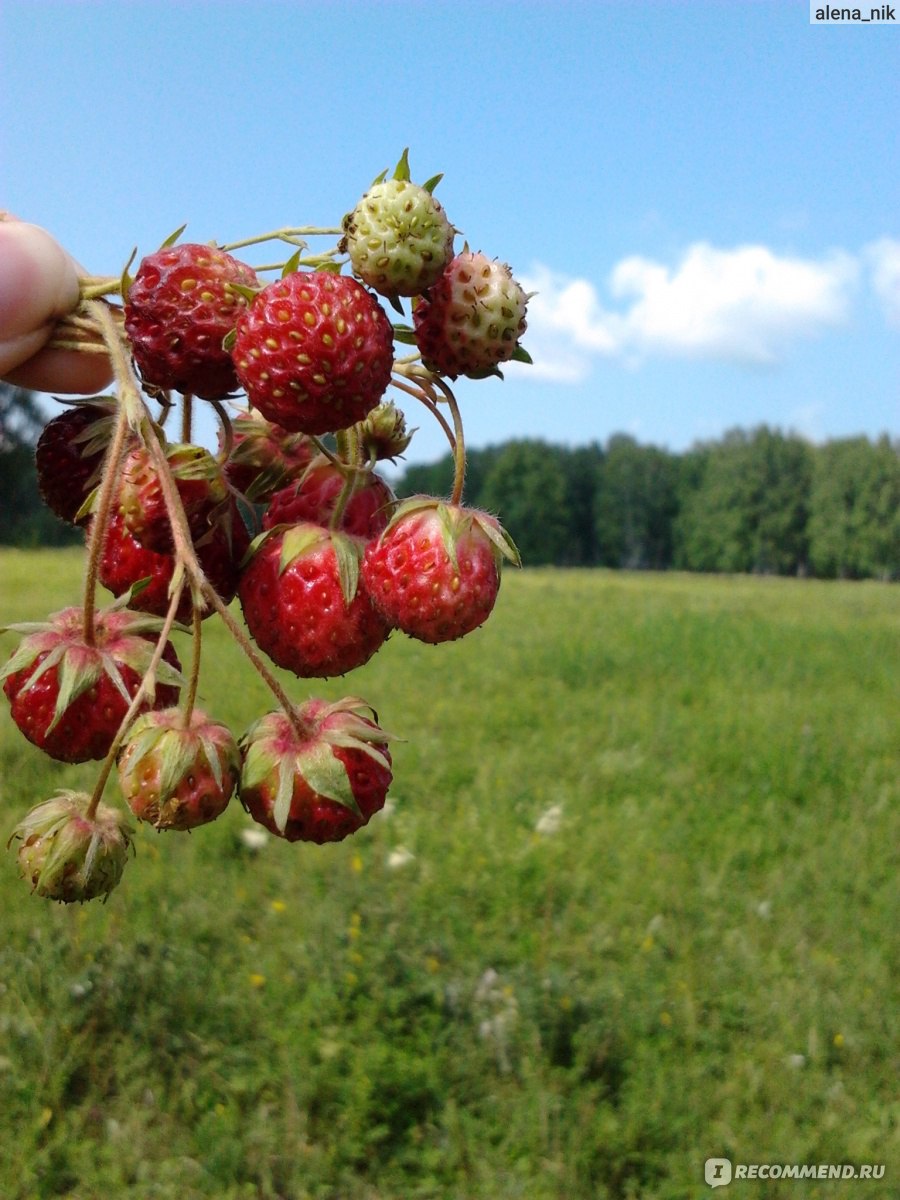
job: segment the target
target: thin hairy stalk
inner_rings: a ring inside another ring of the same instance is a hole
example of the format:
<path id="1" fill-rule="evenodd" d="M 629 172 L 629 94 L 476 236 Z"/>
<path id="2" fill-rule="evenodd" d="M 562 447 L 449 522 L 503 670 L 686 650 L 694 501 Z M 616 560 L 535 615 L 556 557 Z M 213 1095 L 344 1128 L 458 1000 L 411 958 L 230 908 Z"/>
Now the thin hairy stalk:
<path id="1" fill-rule="evenodd" d="M 105 296 L 121 295 L 121 277 L 84 276 L 79 278 L 79 284 L 81 299 L 86 300 L 98 299 Z"/>
<path id="2" fill-rule="evenodd" d="M 181 441 L 186 444 L 191 442 L 192 434 L 193 398 L 190 394 L 183 394 L 181 416 L 182 417 L 181 428 Z"/>
<path id="3" fill-rule="evenodd" d="M 455 439 L 455 448 L 454 457 L 455 469 L 453 489 L 451 496 L 451 504 L 457 505 L 461 503 L 465 481 L 466 461 L 466 454 L 462 419 L 458 404 L 454 394 L 447 383 L 438 376 L 434 376 L 432 382 L 442 393 L 450 408 L 454 423 Z"/>
<path id="4" fill-rule="evenodd" d="M 309 435 L 309 439 L 316 448 L 319 453 L 325 457 L 335 466 L 342 470 L 345 468 L 346 464 L 342 458 L 337 454 L 330 450 L 328 446 L 316 435 Z"/>
<path id="5" fill-rule="evenodd" d="M 94 625 L 99 565 L 110 521 L 118 478 L 118 467 L 123 455 L 131 424 L 129 406 L 121 397 L 113 434 L 105 455 L 102 481 L 97 496 L 87 549 L 87 563 L 84 587 L 83 618 L 83 637 L 88 646 L 94 645 Z M 118 377 L 117 364 L 122 355 L 118 329 L 105 304 L 94 300 L 89 307 L 100 311 L 99 329 L 104 339 L 105 347 Z"/>
<path id="6" fill-rule="evenodd" d="M 45 345 L 50 349 L 67 350 L 82 353 L 107 355 L 107 350 L 103 344 L 87 340 L 52 337 Z"/>
<path id="7" fill-rule="evenodd" d="M 180 602 L 183 584 L 179 584 L 174 590 L 158 640 L 156 644 L 146 673 L 133 698 L 131 703 L 122 720 L 101 767 L 85 816 L 89 820 L 94 818 L 123 740 L 134 719 L 146 698 L 152 695 L 155 688 L 156 673 L 175 621 L 175 616 Z"/>
<path id="8" fill-rule="evenodd" d="M 455 459 L 456 451 L 456 440 L 449 424 L 439 409 L 434 399 L 420 387 L 400 381 L 395 375 L 391 381 L 393 386 L 423 403 L 442 428 L 448 440 L 451 450 Z M 395 370 L 398 365 L 395 361 Z"/>
<path id="9" fill-rule="evenodd" d="M 216 457 L 219 464 L 223 467 L 230 457 L 234 446 L 234 430 L 232 421 L 224 405 L 218 400 L 209 401 L 219 420 L 222 433 L 222 444 Z"/>
<path id="10" fill-rule="evenodd" d="M 198 605 L 194 605 L 192 612 L 192 654 L 191 671 L 187 690 L 184 695 L 181 706 L 182 718 L 182 728 L 186 729 L 190 727 L 191 718 L 196 701 L 199 683 L 202 645 L 202 613 Z M 180 596 L 180 587 L 178 591 Z"/>
<path id="11" fill-rule="evenodd" d="M 300 718 L 293 704 L 280 684 L 256 651 L 222 599 L 211 585 L 207 582 L 205 594 L 208 601 L 219 615 L 241 649 L 276 699 L 288 718 L 292 726 L 301 738 L 309 737 L 310 731 Z"/>
<path id="12" fill-rule="evenodd" d="M 230 243 L 222 245 L 218 248 L 227 253 L 248 246 L 260 244 L 269 241 L 282 241 L 295 245 L 306 246 L 300 239 L 306 236 L 340 236 L 343 232 L 342 228 L 320 227 L 310 226 L 306 227 L 287 227 Z"/>

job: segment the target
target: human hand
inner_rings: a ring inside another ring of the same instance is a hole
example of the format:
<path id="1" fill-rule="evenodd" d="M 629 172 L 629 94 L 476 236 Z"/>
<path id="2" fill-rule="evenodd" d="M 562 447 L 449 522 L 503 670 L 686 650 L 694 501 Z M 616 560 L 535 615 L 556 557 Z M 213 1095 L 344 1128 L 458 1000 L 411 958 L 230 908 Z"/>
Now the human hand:
<path id="1" fill-rule="evenodd" d="M 9 213 L 0 211 L 0 379 L 33 390 L 67 394 L 96 394 L 105 388 L 113 375 L 106 355 L 54 348 L 46 345 L 57 321 L 75 308 L 79 300 L 79 266 L 47 231 L 35 225 L 20 221 Z"/>

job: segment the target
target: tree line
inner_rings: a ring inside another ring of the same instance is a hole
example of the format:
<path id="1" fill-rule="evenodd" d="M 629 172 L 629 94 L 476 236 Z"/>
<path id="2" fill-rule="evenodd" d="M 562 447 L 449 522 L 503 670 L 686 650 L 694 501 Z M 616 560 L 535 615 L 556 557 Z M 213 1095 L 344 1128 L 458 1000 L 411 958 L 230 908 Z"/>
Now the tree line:
<path id="1" fill-rule="evenodd" d="M 736 429 L 679 453 L 644 444 L 625 434 L 573 448 L 533 439 L 518 439 L 468 452 L 465 502 L 497 514 L 515 540 L 526 564 L 611 568 L 809 575 L 827 578 L 900 579 L 900 443 L 884 435 L 875 440 L 860 436 L 813 444 L 798 436 L 762 426 L 749 430 Z M 0 545 L 59 545 L 82 540 L 83 534 L 55 519 L 40 499 L 34 466 L 34 446 L 46 419 L 32 393 L 0 383 Z M 407 466 L 392 482 L 398 495 L 450 493 L 454 469 L 450 454 L 431 464 Z"/>
<path id="2" fill-rule="evenodd" d="M 525 563 L 639 569 L 808 575 L 826 578 L 894 580 L 900 577 L 900 443 L 884 435 L 874 441 L 863 436 L 832 440 L 817 446 L 796 435 L 761 426 L 752 430 L 736 429 L 678 454 L 617 434 L 602 444 L 571 448 L 536 440 L 515 440 L 469 453 L 465 502 L 496 512 L 516 542 Z M 398 494 L 447 493 L 453 476 L 450 454 L 433 465 L 409 465 L 395 485 Z"/>

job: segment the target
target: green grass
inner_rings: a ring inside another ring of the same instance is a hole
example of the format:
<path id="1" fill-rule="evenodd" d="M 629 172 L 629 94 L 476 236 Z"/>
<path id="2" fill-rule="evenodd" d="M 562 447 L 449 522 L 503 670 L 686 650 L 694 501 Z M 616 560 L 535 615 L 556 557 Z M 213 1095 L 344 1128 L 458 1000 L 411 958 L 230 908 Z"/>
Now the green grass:
<path id="1" fill-rule="evenodd" d="M 897 996 L 898 705 L 900 593 L 886 585 L 549 571 L 508 572 L 495 613 L 483 631 L 436 649 L 397 637 L 359 673 L 320 685 L 288 680 L 291 694 L 363 695 L 397 734 L 392 809 L 346 843 L 324 848 L 276 843 L 253 855 L 239 837 L 250 823 L 236 802 L 214 826 L 189 836 L 140 832 L 137 856 L 108 904 L 65 909 L 29 896 L 10 854 L 0 861 L 4 929 L 0 980 L 0 1195 L 6 1200 L 195 1200 L 599 1200 L 703 1197 L 703 1160 L 721 1154 L 742 1162 L 886 1163 L 882 1183 L 735 1183 L 747 1197 L 888 1196 L 900 1186 Z M 2 553 L 0 620 L 33 620 L 78 598 L 80 553 Z M 0 717 L 0 799 L 6 828 L 59 783 L 90 788 L 96 766 L 53 766 L 20 737 L 5 709 Z M 207 623 L 201 702 L 239 731 L 270 705 L 267 693 L 220 629 Z M 556 805 L 562 812 L 557 832 L 537 833 L 539 818 Z M 399 847 L 413 857 L 390 866 Z"/>

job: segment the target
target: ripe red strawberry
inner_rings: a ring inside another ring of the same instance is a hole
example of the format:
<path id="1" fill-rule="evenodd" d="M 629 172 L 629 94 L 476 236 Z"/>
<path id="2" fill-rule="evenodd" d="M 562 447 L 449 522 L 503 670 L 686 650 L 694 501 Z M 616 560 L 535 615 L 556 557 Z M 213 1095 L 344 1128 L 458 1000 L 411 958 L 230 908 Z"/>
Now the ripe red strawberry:
<path id="1" fill-rule="evenodd" d="M 378 726 L 376 714 L 362 700 L 347 698 L 331 704 L 313 698 L 295 712 L 300 732 L 284 712 L 272 712 L 259 719 L 240 740 L 243 763 L 238 795 L 251 816 L 273 833 L 291 842 L 300 840 L 324 843 L 343 839 L 367 823 L 373 814 L 383 807 L 392 778 L 389 735 Z"/>
<path id="2" fill-rule="evenodd" d="M 52 797 L 33 808 L 15 827 L 10 839 L 20 841 L 17 856 L 23 878 L 30 881 L 34 894 L 64 903 L 81 902 L 102 896 L 104 900 L 118 884 L 130 851 L 134 830 L 122 812 L 100 802 L 92 817 L 86 816 L 92 799 L 87 794 L 61 789 Z"/>
<path id="3" fill-rule="evenodd" d="M 233 422 L 233 443 L 225 464 L 225 474 L 232 487 L 253 503 L 263 503 L 270 499 L 274 492 L 302 473 L 314 455 L 314 447 L 305 434 L 290 433 L 251 410 L 238 416 Z"/>
<path id="4" fill-rule="evenodd" d="M 175 558 L 170 554 L 162 554 L 145 548 L 129 532 L 120 513 L 113 511 L 102 551 L 99 566 L 99 580 L 115 597 L 123 597 L 137 582 L 149 580 L 148 585 L 127 600 L 129 608 L 165 617 L 169 604 L 169 586 L 175 570 Z M 249 535 L 233 502 L 209 534 L 194 546 L 202 570 L 223 601 L 229 603 L 236 595 L 240 574 L 240 563 L 249 546 Z M 176 620 L 187 623 L 191 620 L 192 602 L 189 589 L 185 588 L 176 615 Z M 207 617 L 215 610 L 207 606 L 202 616 Z"/>
<path id="5" fill-rule="evenodd" d="M 393 363 L 393 328 L 375 297 L 353 278 L 324 271 L 296 271 L 264 287 L 238 319 L 232 354 L 239 380 L 246 389 L 251 403 L 269 420 L 290 431 L 317 434 L 339 431 L 359 421 L 379 402 L 390 381 Z"/>
<path id="6" fill-rule="evenodd" d="M 144 446 L 137 446 L 125 456 L 122 466 L 117 501 L 127 529 L 145 548 L 161 553 L 172 553 L 174 548 L 170 522 L 159 477 L 148 449 Z M 207 535 L 225 508 L 230 495 L 223 470 L 211 453 L 203 447 L 190 444 L 174 444 L 167 447 L 166 455 L 178 493 L 184 507 L 192 540 L 196 543 Z"/>
<path id="7" fill-rule="evenodd" d="M 221 399 L 238 387 L 231 358 L 222 343 L 234 327 L 237 316 L 249 303 L 239 288 L 258 288 L 261 284 L 253 269 L 228 254 L 208 245 L 185 243 L 161 248 L 143 259 L 125 297 L 125 329 L 132 346 L 135 361 L 146 385 L 159 389 L 170 389 L 208 399 Z"/>
<path id="8" fill-rule="evenodd" d="M 148 670 L 154 647 L 154 638 L 162 624 L 157 618 L 128 611 L 115 605 L 94 615 L 92 645 L 84 640 L 82 608 L 70 607 L 54 614 L 46 621 L 8 627 L 27 634 L 0 674 L 14 720 L 27 739 L 58 761 L 77 763 L 106 756 L 128 708 Z M 155 697 L 144 708 L 170 706 L 176 701 L 181 680 L 180 665 L 171 643 L 167 643 L 158 670 Z"/>
<path id="9" fill-rule="evenodd" d="M 531 361 L 519 345 L 519 339 L 526 327 L 525 320 L 528 296 L 513 278 L 509 267 L 480 253 L 466 251 L 452 259 L 439 279 L 414 308 L 413 317 L 416 341 L 426 367 L 453 380 L 460 375 L 476 378 L 499 374 L 498 365 L 517 356 Z"/>
<path id="10" fill-rule="evenodd" d="M 451 504 L 431 497 L 417 496 L 401 503 L 383 534 L 368 545 L 361 573 L 373 601 L 388 622 L 420 641 L 436 643 L 457 639 L 481 625 L 491 613 L 499 590 L 501 565 L 504 558 L 519 566 L 519 555 L 513 543 L 494 517 L 482 511 Z"/>
<path id="11" fill-rule="evenodd" d="M 71 524 L 81 524 L 86 517 L 77 520 L 77 514 L 99 479 L 100 471 L 115 419 L 117 401 L 111 397 L 94 397 L 89 400 L 75 402 L 64 411 L 51 419 L 44 428 L 36 444 L 35 459 L 39 489 L 45 504 L 61 519 Z"/>
<path id="12" fill-rule="evenodd" d="M 359 564 L 364 544 L 359 540 L 308 522 L 261 535 L 256 550 L 245 568 L 239 586 L 239 596 L 247 626 L 260 648 L 277 664 L 303 678 L 313 677 L 326 678 L 346 673 L 366 663 L 385 641 L 391 628 L 373 607 L 365 588 L 359 581 Z"/>
<path id="13" fill-rule="evenodd" d="M 237 784 L 240 771 L 240 754 L 235 739 L 227 727 L 194 707 L 187 725 L 181 708 L 169 708 L 145 713 L 131 726 L 118 758 L 119 779 L 123 794 L 134 815 L 160 829 L 188 830 L 213 821 L 225 810 Z"/>
<path id="14" fill-rule="evenodd" d="M 263 529 L 271 529 L 278 525 L 308 522 L 329 526 L 344 486 L 345 476 L 327 457 L 321 456 L 313 461 L 297 481 L 277 491 L 272 498 L 262 520 Z M 395 500 L 393 492 L 381 477 L 370 471 L 360 471 L 357 477 L 357 484 L 343 511 L 337 527 L 348 534 L 367 539 L 381 532 L 388 522 Z"/>

